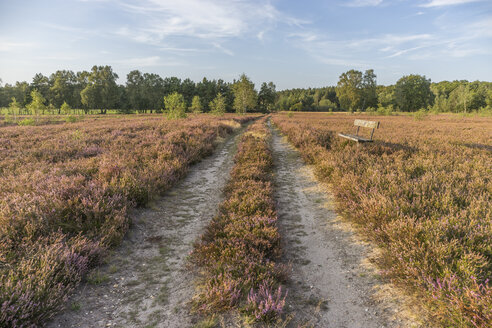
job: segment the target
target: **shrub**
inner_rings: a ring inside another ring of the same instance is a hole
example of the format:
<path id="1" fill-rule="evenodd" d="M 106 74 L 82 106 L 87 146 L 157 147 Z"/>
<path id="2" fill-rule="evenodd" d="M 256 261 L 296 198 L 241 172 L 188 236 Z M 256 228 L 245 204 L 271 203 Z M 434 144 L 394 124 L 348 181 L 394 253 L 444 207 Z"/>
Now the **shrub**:
<path id="1" fill-rule="evenodd" d="M 225 98 L 221 93 L 218 93 L 216 97 L 209 103 L 210 113 L 212 114 L 220 116 L 224 115 L 226 111 L 226 107 Z"/>
<path id="2" fill-rule="evenodd" d="M 77 117 L 75 116 L 69 115 L 65 117 L 65 121 L 68 123 L 73 123 L 77 122 Z"/>
<path id="3" fill-rule="evenodd" d="M 427 110 L 423 108 L 421 108 L 421 109 L 413 113 L 413 116 L 415 120 L 419 121 L 424 119 L 428 114 Z"/>
<path id="4" fill-rule="evenodd" d="M 186 118 L 186 107 L 185 103 L 184 98 L 181 94 L 175 92 L 171 94 L 164 97 L 164 102 L 167 114 L 168 119 L 173 119 Z"/>
<path id="5" fill-rule="evenodd" d="M 36 124 L 36 121 L 32 118 L 27 118 L 22 120 L 17 123 L 20 126 L 32 126 Z"/>

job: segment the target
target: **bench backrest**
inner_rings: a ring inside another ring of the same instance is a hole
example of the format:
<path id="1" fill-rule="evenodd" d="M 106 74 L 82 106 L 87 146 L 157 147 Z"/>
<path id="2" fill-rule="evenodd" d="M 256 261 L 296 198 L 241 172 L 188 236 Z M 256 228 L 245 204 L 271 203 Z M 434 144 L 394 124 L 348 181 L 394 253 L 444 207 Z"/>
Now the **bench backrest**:
<path id="1" fill-rule="evenodd" d="M 371 128 L 370 140 L 372 141 L 373 136 L 374 132 L 375 129 L 379 128 L 379 121 L 369 121 L 357 119 L 354 122 L 354 126 L 358 126 L 357 127 L 356 135 L 358 136 L 360 127 Z"/>
<path id="2" fill-rule="evenodd" d="M 369 128 L 376 129 L 379 127 L 379 122 L 377 121 L 369 121 L 357 119 L 354 122 L 354 126 L 363 127 Z"/>

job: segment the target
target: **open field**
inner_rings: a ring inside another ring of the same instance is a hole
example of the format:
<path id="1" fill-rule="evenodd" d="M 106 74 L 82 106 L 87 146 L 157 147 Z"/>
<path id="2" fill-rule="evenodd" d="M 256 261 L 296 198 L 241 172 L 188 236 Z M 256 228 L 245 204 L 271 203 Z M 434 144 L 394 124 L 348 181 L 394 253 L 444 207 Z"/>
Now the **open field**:
<path id="1" fill-rule="evenodd" d="M 0 328 L 492 328 L 492 63 L 492 0 L 429 0 L 407 1 L 373 0 L 320 1 L 238 0 L 158 0 L 0 1 L 0 299 Z"/>
<path id="2" fill-rule="evenodd" d="M 224 116 L 194 115 L 188 119 L 164 120 L 161 115 L 110 117 L 87 117 L 76 123 L 50 123 L 40 126 L 8 126 L 0 128 L 0 298 L 2 327 L 28 327 L 47 324 L 51 327 L 227 327 L 234 326 L 257 327 L 488 327 L 491 321 L 491 294 L 490 290 L 492 229 L 492 118 L 443 115 L 419 117 L 321 113 L 278 113 L 249 122 L 253 116 Z M 355 118 L 381 121 L 374 143 L 358 145 L 335 135 L 339 132 L 352 132 Z M 393 290 L 410 296 L 422 317 L 410 315 L 403 305 L 375 294 L 384 284 L 398 287 Z M 348 221 L 356 230 L 341 229 Z M 370 270 L 364 264 L 370 258 L 374 263 Z M 377 256 L 369 255 L 377 247 Z"/>
<path id="3" fill-rule="evenodd" d="M 399 285 L 405 285 L 418 293 L 431 310 L 431 316 L 445 327 L 488 327 L 491 322 L 491 292 L 489 279 L 492 273 L 492 144 L 492 118 L 462 118 L 444 115 L 430 116 L 417 121 L 409 117 L 384 117 L 353 115 L 297 113 L 293 115 L 277 114 L 271 119 L 301 152 L 306 162 L 314 165 L 319 180 L 329 183 L 337 201 L 337 209 L 348 219 L 358 224 L 362 232 L 381 247 L 384 252 L 378 261 L 383 274 Z M 359 145 L 335 135 L 339 132 L 353 132 L 353 118 L 360 118 L 381 121 L 381 128 L 375 132 L 376 143 Z"/>
<path id="4" fill-rule="evenodd" d="M 25 327 L 45 321 L 61 308 L 67 295 L 84 276 L 88 269 L 96 265 L 108 247 L 119 243 L 129 227 L 128 209 L 143 205 L 168 189 L 186 174 L 189 166 L 212 152 L 216 138 L 224 137 L 250 118 L 243 116 L 237 119 L 203 116 L 177 121 L 167 121 L 161 117 L 150 117 L 143 118 L 86 120 L 75 124 L 48 125 L 40 127 L 5 127 L 0 129 L 0 301 L 1 305 L 0 326 Z"/>

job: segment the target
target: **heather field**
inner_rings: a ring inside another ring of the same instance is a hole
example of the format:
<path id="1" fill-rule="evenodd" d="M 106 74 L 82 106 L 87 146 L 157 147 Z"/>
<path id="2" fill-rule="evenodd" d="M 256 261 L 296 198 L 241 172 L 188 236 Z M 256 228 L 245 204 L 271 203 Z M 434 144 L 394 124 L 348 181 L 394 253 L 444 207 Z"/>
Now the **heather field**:
<path id="1" fill-rule="evenodd" d="M 247 116 L 236 117 L 227 115 L 220 118 L 202 115 L 172 122 L 159 115 L 157 116 L 86 119 L 73 124 L 51 124 L 33 127 L 4 127 L 0 129 L 0 327 L 33 327 L 48 320 L 63 307 L 67 296 L 84 277 L 88 270 L 98 265 L 108 248 L 119 243 L 129 227 L 129 209 L 144 205 L 167 190 L 186 174 L 190 165 L 212 153 L 217 140 L 225 137 L 251 118 Z"/>
<path id="2" fill-rule="evenodd" d="M 158 0 L 0 1 L 0 176 L 0 328 L 492 328 L 492 64 L 492 0 L 429 0 L 407 1 L 373 0 L 320 1 L 234 0 Z"/>
<path id="3" fill-rule="evenodd" d="M 0 128 L 0 327 L 231 327 L 393 327 L 490 327 L 492 302 L 489 278 L 492 272 L 492 118 L 461 115 L 404 115 L 382 116 L 362 114 L 282 112 L 264 116 L 191 114 L 188 118 L 169 120 L 160 115 L 118 116 L 87 116 L 74 123 L 47 121 L 38 126 L 5 126 Z M 354 118 L 381 121 L 373 143 L 359 144 L 337 136 L 338 132 L 352 133 Z M 381 285 L 391 285 L 397 295 L 375 295 Z M 408 315 L 410 302 L 419 315 Z M 371 259 L 371 270 L 363 264 Z"/>
<path id="4" fill-rule="evenodd" d="M 492 274 L 492 119 L 488 117 L 442 115 L 424 116 L 383 116 L 318 113 L 274 114 L 272 120 L 300 152 L 307 163 L 313 164 L 318 179 L 329 184 L 334 195 L 339 213 L 358 226 L 360 231 L 383 250 L 378 263 L 384 276 L 397 285 L 406 287 L 408 291 L 417 295 L 427 307 L 436 325 L 447 327 L 490 327 L 492 320 L 492 296 L 489 278 Z M 352 133 L 354 118 L 381 121 L 380 129 L 376 130 L 374 143 L 360 145 L 337 136 L 337 132 Z"/>

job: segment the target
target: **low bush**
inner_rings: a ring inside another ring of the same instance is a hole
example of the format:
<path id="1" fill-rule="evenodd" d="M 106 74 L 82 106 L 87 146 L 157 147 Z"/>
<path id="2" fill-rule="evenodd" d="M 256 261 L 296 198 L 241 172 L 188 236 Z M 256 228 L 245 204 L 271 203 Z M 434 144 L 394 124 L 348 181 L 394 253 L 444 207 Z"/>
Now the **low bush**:
<path id="1" fill-rule="evenodd" d="M 68 123 L 74 123 L 78 121 L 77 117 L 72 115 L 69 115 L 65 117 L 65 121 Z"/>
<path id="2" fill-rule="evenodd" d="M 36 123 L 35 119 L 31 118 L 26 118 L 22 120 L 17 123 L 20 126 L 32 126 L 36 124 Z"/>

